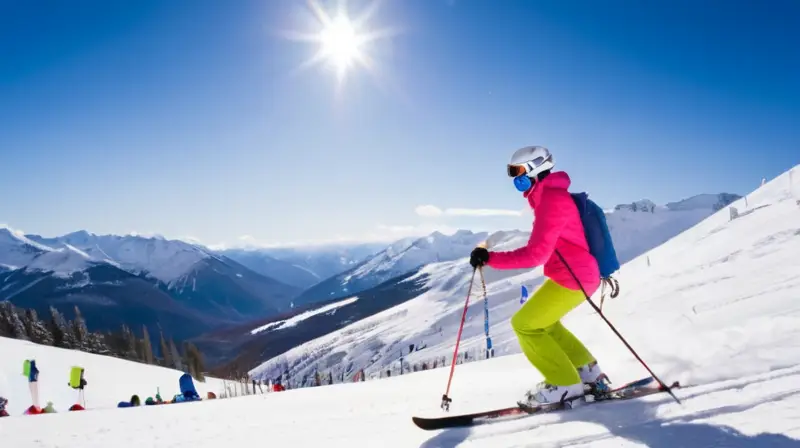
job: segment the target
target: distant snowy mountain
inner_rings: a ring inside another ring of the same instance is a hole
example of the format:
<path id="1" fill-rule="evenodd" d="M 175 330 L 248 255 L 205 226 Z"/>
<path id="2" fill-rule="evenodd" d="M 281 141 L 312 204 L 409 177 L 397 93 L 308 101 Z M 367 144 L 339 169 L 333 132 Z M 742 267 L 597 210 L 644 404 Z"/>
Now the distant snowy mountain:
<path id="1" fill-rule="evenodd" d="M 229 324 L 277 314 L 290 308 L 291 301 L 299 289 L 255 272 L 230 259 L 190 243 L 156 237 L 97 235 L 82 231 L 53 238 L 29 235 L 5 227 L 0 229 L 0 300 L 10 300 L 16 304 L 44 312 L 52 305 L 68 313 L 73 305 L 88 306 L 106 306 L 93 314 L 92 310 L 83 311 L 90 328 L 109 329 L 122 322 L 134 325 L 174 322 L 176 333 L 195 335 L 220 325 Z M 167 318 L 166 314 L 184 317 Z"/>
<path id="2" fill-rule="evenodd" d="M 270 255 L 261 249 L 226 249 L 218 253 L 236 261 L 254 271 L 265 276 L 278 279 L 285 283 L 301 289 L 306 289 L 317 283 L 321 280 L 316 274 L 306 268 L 290 263 L 292 262 L 280 260 Z"/>
<path id="3" fill-rule="evenodd" d="M 674 211 L 697 210 L 703 209 L 715 212 L 740 199 L 741 195 L 726 193 L 718 194 L 700 194 L 678 202 L 670 203 L 666 204 L 666 208 Z"/>
<path id="4" fill-rule="evenodd" d="M 180 340 L 231 322 L 217 315 L 199 312 L 189 304 L 183 303 L 156 286 L 149 280 L 118 268 L 110 264 L 99 264 L 68 275 L 24 268 L 0 273 L 0 301 L 8 300 L 20 307 L 35 309 L 40 316 L 48 316 L 51 305 L 71 319 L 75 316 L 73 306 L 79 306 L 89 328 L 94 331 L 118 331 L 122 323 L 138 330 L 143 324 L 155 331 L 160 326 L 168 336 L 173 336 Z"/>
<path id="5" fill-rule="evenodd" d="M 295 305 L 314 303 L 350 294 L 357 294 L 397 276 L 405 274 L 430 263 L 447 261 L 463 257 L 470 252 L 475 245 L 488 238 L 488 232 L 476 233 L 466 230 L 461 230 L 450 236 L 437 232 L 422 238 L 408 238 L 397 241 L 354 267 L 330 278 L 305 291 L 294 300 Z"/>
<path id="6" fill-rule="evenodd" d="M 694 196 L 678 202 L 669 203 L 663 206 L 658 206 L 651 201 L 645 199 L 634 203 L 617 205 L 612 212 L 606 214 L 607 219 L 619 260 L 623 263 L 665 242 L 695 225 L 722 208 L 741 198 L 739 195 L 723 193 L 718 195 L 706 194 Z"/>
<path id="7" fill-rule="evenodd" d="M 169 240 L 162 237 L 153 237 L 147 238 L 139 236 L 97 235 L 82 231 L 53 238 L 46 238 L 36 235 L 28 235 L 27 238 L 42 245 L 54 248 L 71 246 L 79 249 L 94 260 L 116 263 L 122 268 L 130 272 L 153 278 L 167 285 L 180 281 L 198 262 L 212 256 L 209 252 L 197 246 L 178 240 Z"/>
<path id="8" fill-rule="evenodd" d="M 266 253 L 277 259 L 289 262 L 295 265 L 306 269 L 320 279 L 325 279 L 349 269 L 386 247 L 386 243 L 362 243 L 353 245 L 346 244 L 289 248 L 279 248 L 263 249 Z"/>
<path id="9" fill-rule="evenodd" d="M 795 254 L 800 248 L 800 233 L 796 226 L 797 204 L 789 189 L 788 175 L 783 175 L 748 196 L 749 208 L 741 201 L 735 203 L 741 216 L 734 220 L 717 205 L 728 201 L 732 196 L 683 200 L 678 207 L 619 207 L 608 216 L 615 228 L 615 242 L 628 257 L 641 248 L 656 244 L 654 239 L 623 238 L 625 230 L 641 226 L 659 230 L 672 219 L 673 239 L 646 252 L 649 260 L 633 259 L 618 272 L 622 294 L 606 304 L 603 312 L 618 325 L 629 340 L 636 341 L 637 350 L 652 359 L 660 373 L 670 364 L 670 375 L 691 373 L 696 380 L 726 373 L 717 368 L 722 363 L 736 365 L 754 374 L 770 368 L 762 365 L 767 358 L 787 366 L 780 354 L 792 346 L 792 336 L 781 336 L 784 345 L 774 349 L 772 335 L 776 333 L 770 320 L 786 314 L 800 285 Z M 318 371 L 349 379 L 362 368 L 371 377 L 408 373 L 415 368 L 449 365 L 472 270 L 465 257 L 459 260 L 428 264 L 414 275 L 424 276 L 421 295 L 290 350 L 261 364 L 248 372 L 255 377 L 272 378 L 287 377 L 297 383 Z M 520 353 L 519 345 L 508 322 L 511 316 L 519 310 L 521 285 L 531 291 L 543 281 L 541 267 L 531 270 L 484 270 L 488 290 L 489 324 L 496 356 Z M 578 336 L 592 342 L 592 350 L 617 376 L 638 364 L 586 303 L 564 321 Z M 480 291 L 473 294 L 461 340 L 461 356 L 477 359 L 485 358 L 484 314 Z M 496 247 L 505 250 L 522 245 L 528 239 L 511 232 L 490 236 Z M 677 342 L 682 334 L 691 336 L 681 344 L 664 344 L 664 335 L 674 335 Z M 778 328 L 797 328 L 796 318 L 786 317 Z M 731 335 L 750 335 L 731 344 Z M 674 233 L 691 220 L 690 229 Z M 731 364 L 731 356 L 740 359 Z M 536 372 L 528 366 L 529 375 Z"/>

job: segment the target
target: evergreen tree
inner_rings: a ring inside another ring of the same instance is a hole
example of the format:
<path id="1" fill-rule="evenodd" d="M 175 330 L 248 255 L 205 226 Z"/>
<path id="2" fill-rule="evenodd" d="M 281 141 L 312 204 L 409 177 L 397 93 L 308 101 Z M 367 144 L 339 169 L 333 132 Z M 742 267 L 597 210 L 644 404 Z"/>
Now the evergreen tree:
<path id="1" fill-rule="evenodd" d="M 7 306 L 7 302 L 0 302 L 0 336 L 5 337 L 12 337 L 11 334 L 12 331 L 10 323 L 10 317 L 8 313 Z"/>
<path id="2" fill-rule="evenodd" d="M 127 347 L 123 332 L 110 332 L 110 331 L 102 335 L 103 341 L 105 346 L 106 346 L 113 356 L 123 358 L 125 358 L 125 354 Z"/>
<path id="3" fill-rule="evenodd" d="M 63 348 L 76 348 L 76 340 L 69 324 L 64 317 L 58 310 L 51 306 L 50 309 L 51 317 L 48 325 L 48 329 L 54 338 L 54 345 Z"/>
<path id="4" fill-rule="evenodd" d="M 71 324 L 71 331 L 75 339 L 75 347 L 85 351 L 89 351 L 88 336 L 88 330 L 84 319 L 77 305 L 74 306 L 75 318 Z"/>
<path id="5" fill-rule="evenodd" d="M 19 314 L 17 309 L 14 305 L 7 301 L 0 302 L 5 309 L 4 314 L 7 322 L 6 326 L 10 333 L 9 336 L 18 339 L 29 340 L 25 325 Z"/>
<path id="6" fill-rule="evenodd" d="M 65 347 L 64 342 L 64 333 L 62 328 L 59 324 L 60 314 L 55 308 L 51 306 L 50 309 L 50 318 L 47 324 L 48 329 L 49 333 L 53 336 L 54 342 L 54 346 L 59 347 Z"/>
<path id="7" fill-rule="evenodd" d="M 180 371 L 184 370 L 181 356 L 173 340 L 170 338 L 170 355 L 173 361 L 173 367 Z"/>
<path id="8" fill-rule="evenodd" d="M 151 341 L 149 336 L 149 332 L 145 324 L 142 328 L 143 334 L 142 342 L 143 358 L 144 362 L 148 364 L 154 364 L 154 359 Z"/>
<path id="9" fill-rule="evenodd" d="M 37 313 L 34 309 L 27 309 L 25 312 L 25 317 L 24 322 L 26 326 L 26 330 L 31 340 L 36 343 L 47 345 L 53 345 L 53 336 L 49 331 L 45 323 L 40 320 Z"/>
<path id="10" fill-rule="evenodd" d="M 137 352 L 137 341 L 135 336 L 128 326 L 124 324 L 122 326 L 122 335 L 123 343 L 121 348 L 123 357 L 130 360 L 135 360 L 139 359 Z"/>
<path id="11" fill-rule="evenodd" d="M 104 335 L 99 333 L 88 333 L 86 337 L 85 342 L 86 351 L 97 354 L 106 355 L 113 354 L 106 342 Z"/>
<path id="12" fill-rule="evenodd" d="M 185 343 L 185 362 L 191 375 L 200 382 L 205 380 L 203 373 L 205 369 L 203 356 L 199 349 L 193 343 Z"/>
<path id="13" fill-rule="evenodd" d="M 185 367 L 185 371 L 189 373 L 193 378 L 197 378 L 196 374 L 195 365 L 193 358 L 194 354 L 190 350 L 189 343 L 184 341 L 183 346 L 183 363 Z"/>
<path id="14" fill-rule="evenodd" d="M 160 333 L 160 346 L 161 354 L 163 361 L 163 365 L 166 367 L 173 367 L 172 354 L 163 334 L 163 330 Z"/>

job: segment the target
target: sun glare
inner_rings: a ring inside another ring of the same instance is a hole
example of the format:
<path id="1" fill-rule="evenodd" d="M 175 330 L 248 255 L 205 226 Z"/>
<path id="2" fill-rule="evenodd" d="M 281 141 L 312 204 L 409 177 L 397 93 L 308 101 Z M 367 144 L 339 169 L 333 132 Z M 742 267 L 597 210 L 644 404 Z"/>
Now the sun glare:
<path id="1" fill-rule="evenodd" d="M 321 49 L 325 58 L 335 65 L 339 71 L 345 71 L 355 60 L 360 58 L 360 37 L 348 19 L 343 17 L 340 17 L 331 23 L 320 33 Z"/>
<path id="2" fill-rule="evenodd" d="M 316 0 L 309 0 L 308 5 L 313 16 L 312 20 L 317 25 L 317 29 L 310 32 L 291 31 L 286 33 L 287 38 L 314 43 L 318 46 L 316 53 L 298 68 L 303 69 L 317 65 L 327 65 L 334 69 L 340 84 L 344 79 L 348 71 L 358 66 L 372 72 L 376 71 L 374 56 L 368 53 L 376 48 L 370 48 L 370 44 L 379 39 L 389 37 L 395 33 L 391 30 L 386 28 L 380 29 L 370 29 L 367 23 L 377 6 L 378 0 L 373 1 L 369 6 L 356 17 L 352 18 L 348 15 L 344 0 L 340 0 L 335 13 L 331 14 L 322 8 Z"/>

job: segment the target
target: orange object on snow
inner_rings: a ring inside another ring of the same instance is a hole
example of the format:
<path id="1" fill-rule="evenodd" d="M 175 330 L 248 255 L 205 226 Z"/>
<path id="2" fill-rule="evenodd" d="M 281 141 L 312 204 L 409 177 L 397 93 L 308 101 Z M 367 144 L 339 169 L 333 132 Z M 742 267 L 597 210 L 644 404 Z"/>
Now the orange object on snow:
<path id="1" fill-rule="evenodd" d="M 285 389 L 280 383 L 276 383 L 274 384 L 273 385 L 273 391 L 276 392 L 284 391 Z"/>

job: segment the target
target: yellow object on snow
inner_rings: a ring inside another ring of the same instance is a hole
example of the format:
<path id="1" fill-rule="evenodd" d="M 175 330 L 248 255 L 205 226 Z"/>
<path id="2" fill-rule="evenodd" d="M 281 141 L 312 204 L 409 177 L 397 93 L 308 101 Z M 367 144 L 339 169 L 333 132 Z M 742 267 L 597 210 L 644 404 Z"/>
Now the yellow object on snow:
<path id="1" fill-rule="evenodd" d="M 84 370 L 82 367 L 74 366 L 70 372 L 70 387 L 78 390 L 81 386 L 82 378 Z"/>

